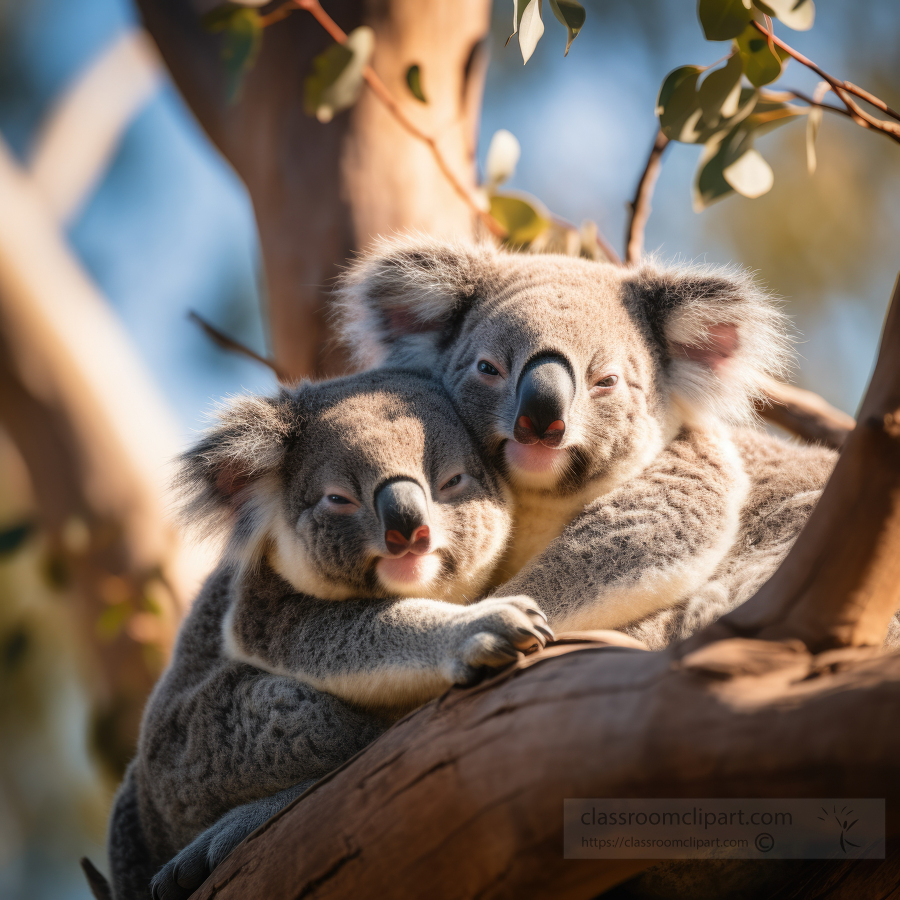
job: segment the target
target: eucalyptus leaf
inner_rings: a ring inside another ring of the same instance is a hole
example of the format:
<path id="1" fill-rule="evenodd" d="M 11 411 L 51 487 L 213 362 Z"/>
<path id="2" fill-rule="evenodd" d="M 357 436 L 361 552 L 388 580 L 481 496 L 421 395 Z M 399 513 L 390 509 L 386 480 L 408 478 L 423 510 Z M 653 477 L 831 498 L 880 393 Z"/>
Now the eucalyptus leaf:
<path id="1" fill-rule="evenodd" d="M 704 69 L 697 66 L 684 66 L 676 69 L 668 74 L 661 87 L 657 102 L 656 112 L 659 117 L 661 129 L 666 136 L 674 140 L 693 142 L 691 138 L 702 114 L 696 89 L 698 80 Z"/>
<path id="2" fill-rule="evenodd" d="M 727 183 L 744 196 L 750 198 L 756 198 L 768 192 L 774 183 L 774 175 L 770 166 L 756 150 L 751 148 L 746 150 L 739 157 L 724 168 L 722 174 Z"/>
<path id="3" fill-rule="evenodd" d="M 793 30 L 802 31 L 808 30 L 813 26 L 815 17 L 815 8 L 813 0 L 764 0 L 754 0 L 756 6 L 767 15 L 776 17 L 785 25 Z"/>
<path id="4" fill-rule="evenodd" d="M 505 240 L 508 245 L 522 247 L 528 244 L 550 227 L 551 223 L 549 217 L 539 210 L 539 206 L 536 201 L 508 194 L 493 194 L 490 199 L 490 213 L 508 232 Z"/>
<path id="5" fill-rule="evenodd" d="M 568 54 L 571 45 L 583 26 L 586 18 L 586 12 L 583 6 L 575 0 L 549 0 L 551 8 L 558 21 L 567 28 L 567 41 L 564 56 Z"/>
<path id="6" fill-rule="evenodd" d="M 513 175 L 521 154 L 521 148 L 519 142 L 512 133 L 504 129 L 499 129 L 492 137 L 490 142 L 486 160 L 486 188 L 490 190 L 510 179 Z"/>
<path id="7" fill-rule="evenodd" d="M 203 17 L 202 22 L 207 31 L 223 33 L 224 39 L 220 55 L 227 71 L 227 93 L 229 101 L 233 102 L 239 97 L 244 78 L 256 62 L 262 42 L 262 27 L 259 14 L 256 9 L 238 5 L 229 4 L 213 10 Z"/>
<path id="8" fill-rule="evenodd" d="M 427 99 L 424 94 L 421 83 L 421 68 L 417 63 L 408 68 L 406 75 L 406 81 L 410 91 L 416 99 L 423 103 L 428 103 Z"/>
<path id="9" fill-rule="evenodd" d="M 742 59 L 745 73 L 748 79 L 756 88 L 771 83 L 781 75 L 782 69 L 782 63 L 788 54 L 776 47 L 774 55 L 768 41 L 754 26 L 750 25 L 735 40 Z"/>
<path id="10" fill-rule="evenodd" d="M 700 212 L 707 208 L 713 203 L 733 193 L 734 189 L 724 177 L 723 171 L 727 161 L 727 154 L 725 148 L 713 142 L 704 149 L 693 186 L 693 207 L 696 212 Z"/>
<path id="11" fill-rule="evenodd" d="M 345 43 L 332 45 L 313 60 L 313 72 L 304 81 L 305 107 L 307 114 L 314 115 L 322 122 L 328 122 L 339 112 L 350 107 L 356 102 L 363 84 L 363 70 L 368 63 L 374 48 L 374 31 L 367 26 L 362 26 L 350 32 Z"/>
<path id="12" fill-rule="evenodd" d="M 738 112 L 741 93 L 741 79 L 743 72 L 743 63 L 739 52 L 734 52 L 723 68 L 712 71 L 706 75 L 698 90 L 698 98 L 705 122 L 713 126 L 721 119 L 728 119 Z"/>
<path id="13" fill-rule="evenodd" d="M 535 49 L 537 44 L 544 32 L 544 26 L 542 20 L 542 0 L 529 0 L 521 15 L 518 28 L 520 49 L 523 57 L 523 64 L 527 64 Z"/>
<path id="14" fill-rule="evenodd" d="M 699 0 L 698 9 L 698 16 L 706 38 L 713 41 L 729 40 L 736 37 L 742 33 L 752 18 L 752 12 L 749 5 L 742 0 Z"/>

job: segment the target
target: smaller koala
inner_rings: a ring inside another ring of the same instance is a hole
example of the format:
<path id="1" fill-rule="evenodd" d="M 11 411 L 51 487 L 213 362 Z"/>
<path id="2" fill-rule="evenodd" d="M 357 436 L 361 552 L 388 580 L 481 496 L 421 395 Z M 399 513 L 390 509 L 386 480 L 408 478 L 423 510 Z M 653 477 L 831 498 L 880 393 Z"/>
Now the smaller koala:
<path id="1" fill-rule="evenodd" d="M 187 897 L 238 842 L 305 789 L 371 742 L 402 714 L 448 688 L 542 646 L 551 635 L 544 616 L 529 598 L 515 597 L 464 605 L 478 598 L 506 544 L 510 526 L 505 487 L 485 465 L 441 387 L 424 375 L 387 369 L 281 391 L 276 398 L 242 398 L 225 409 L 218 423 L 183 459 L 182 485 L 188 493 L 188 518 L 227 535 L 223 559 L 202 590 L 180 632 L 169 666 L 153 692 L 144 715 L 138 750 L 116 799 L 110 825 L 109 851 L 115 900 L 151 897 L 165 897 Z"/>

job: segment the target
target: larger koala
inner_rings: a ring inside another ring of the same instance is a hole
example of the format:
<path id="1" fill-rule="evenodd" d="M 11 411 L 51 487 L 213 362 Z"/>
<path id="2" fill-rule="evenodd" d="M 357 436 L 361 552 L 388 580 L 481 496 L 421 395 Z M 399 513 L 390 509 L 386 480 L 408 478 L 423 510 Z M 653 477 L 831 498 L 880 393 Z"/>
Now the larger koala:
<path id="1" fill-rule="evenodd" d="M 224 560 L 202 590 L 183 625 L 172 658 L 145 711 L 137 753 L 116 800 L 110 826 L 110 859 L 115 900 L 149 897 L 153 877 L 153 897 L 186 897 L 239 841 L 306 788 L 371 742 L 399 715 L 482 670 L 543 645 L 549 634 L 544 617 L 526 597 L 465 604 L 482 594 L 510 531 L 505 489 L 484 463 L 439 385 L 411 372 L 385 370 L 283 391 L 276 398 L 245 398 L 231 405 L 216 425 L 184 459 L 184 483 L 190 495 L 190 517 L 227 532 Z"/>
<path id="2" fill-rule="evenodd" d="M 751 428 L 759 374 L 780 375 L 790 352 L 782 313 L 745 273 L 707 268 L 663 268 L 651 263 L 632 269 L 561 256 L 514 254 L 490 248 L 414 240 L 384 244 L 351 267 L 340 289 L 338 327 L 361 367 L 399 365 L 429 370 L 441 378 L 461 416 L 514 491 L 515 536 L 495 574 L 496 596 L 524 593 L 536 598 L 556 629 L 621 628 L 657 647 L 694 631 L 746 600 L 778 565 L 808 517 L 836 460 L 826 449 L 795 446 Z"/>

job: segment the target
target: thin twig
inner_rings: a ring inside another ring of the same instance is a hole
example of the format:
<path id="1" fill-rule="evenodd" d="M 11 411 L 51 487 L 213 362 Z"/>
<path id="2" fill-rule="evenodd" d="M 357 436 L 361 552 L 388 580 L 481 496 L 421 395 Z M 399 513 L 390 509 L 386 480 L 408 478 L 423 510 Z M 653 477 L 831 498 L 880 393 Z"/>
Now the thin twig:
<path id="1" fill-rule="evenodd" d="M 631 204 L 631 214 L 626 235 L 626 244 L 625 265 L 634 266 L 639 262 L 643 252 L 645 228 L 651 212 L 651 199 L 661 170 L 662 156 L 670 141 L 660 130 L 656 137 L 646 165 L 639 182 L 634 200 Z"/>
<path id="2" fill-rule="evenodd" d="M 435 139 L 422 130 L 409 119 L 381 79 L 371 66 L 367 65 L 363 70 L 363 78 L 375 95 L 400 125 L 409 133 L 428 147 L 439 169 L 459 196 L 492 234 L 501 239 L 507 236 L 507 231 L 501 224 L 479 205 L 473 194 L 459 179 L 448 164 Z M 293 4 L 298 8 L 309 12 L 337 43 L 345 44 L 348 36 L 334 21 L 317 0 L 292 0 Z"/>
<path id="3" fill-rule="evenodd" d="M 861 89 L 851 86 L 822 70 L 819 66 L 776 36 L 758 21 L 752 20 L 753 26 L 771 41 L 803 65 L 815 72 L 832 87 L 832 89 L 847 108 L 852 118 L 858 125 L 883 132 L 900 144 L 900 126 L 874 117 L 861 108 L 853 99 L 851 94 L 858 93 Z M 867 95 L 862 98 L 875 105 L 888 111 L 887 105 L 867 92 L 862 92 Z"/>
<path id="4" fill-rule="evenodd" d="M 197 324 L 212 341 L 222 349 L 242 355 L 262 364 L 272 370 L 280 382 L 286 383 L 292 380 L 285 371 L 280 368 L 274 360 L 263 356 L 250 348 L 225 334 L 203 318 L 192 309 L 188 315 L 189 319 Z"/>

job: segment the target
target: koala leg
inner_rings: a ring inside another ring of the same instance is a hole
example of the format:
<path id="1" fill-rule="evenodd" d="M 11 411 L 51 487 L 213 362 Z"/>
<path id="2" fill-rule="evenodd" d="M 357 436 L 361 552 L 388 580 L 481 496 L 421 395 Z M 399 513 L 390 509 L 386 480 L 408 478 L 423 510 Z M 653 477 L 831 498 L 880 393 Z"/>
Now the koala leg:
<path id="1" fill-rule="evenodd" d="M 298 681 L 364 708 L 406 711 L 428 701 L 456 683 L 468 683 L 476 669 L 499 666 L 515 659 L 518 653 L 541 647 L 553 636 L 538 605 L 528 597 L 511 597 L 463 606 L 438 600 L 405 598 L 397 600 L 346 600 L 338 603 L 297 594 L 289 584 L 271 571 L 258 573 L 255 580 L 244 585 L 224 625 L 228 650 L 232 658 Z"/>
<path id="2" fill-rule="evenodd" d="M 231 810 L 183 849 L 153 877 L 150 886 L 153 900 L 186 900 L 192 894 L 244 839 L 314 784 L 316 780 L 310 780 L 281 791 L 272 796 L 248 803 Z"/>
<path id="3" fill-rule="evenodd" d="M 140 814 L 134 762 L 129 767 L 122 785 L 117 793 L 109 825 L 109 855 L 112 890 L 111 896 L 118 900 L 144 900 L 149 896 L 148 885 L 154 868 L 145 837 L 142 819 Z"/>

